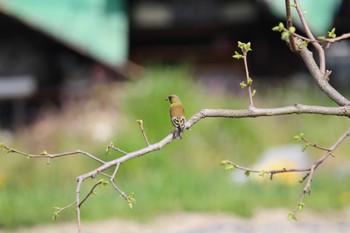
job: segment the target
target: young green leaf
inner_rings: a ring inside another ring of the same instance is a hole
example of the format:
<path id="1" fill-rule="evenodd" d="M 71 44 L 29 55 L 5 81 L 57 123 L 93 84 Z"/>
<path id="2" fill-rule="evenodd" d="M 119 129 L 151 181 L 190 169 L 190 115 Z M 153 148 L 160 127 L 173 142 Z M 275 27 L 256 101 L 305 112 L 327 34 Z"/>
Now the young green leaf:
<path id="1" fill-rule="evenodd" d="M 296 28 L 292 26 L 292 27 L 289 28 L 289 32 L 292 33 L 294 33 L 296 30 Z"/>
<path id="2" fill-rule="evenodd" d="M 53 208 L 57 211 L 55 211 L 53 217 L 53 221 L 55 221 L 59 216 L 59 211 L 62 209 L 59 207 L 55 207 Z"/>
<path id="3" fill-rule="evenodd" d="M 309 145 L 308 144 L 304 144 L 302 151 L 303 152 L 305 152 L 307 150 Z"/>
<path id="4" fill-rule="evenodd" d="M 337 29 L 333 28 L 332 29 L 332 30 L 328 32 L 328 36 L 331 38 L 335 38 L 336 37 L 335 30 Z"/>
<path id="5" fill-rule="evenodd" d="M 108 146 L 105 150 L 105 155 L 110 155 L 110 151 Z"/>
<path id="6" fill-rule="evenodd" d="M 264 176 L 267 172 L 265 170 L 261 170 L 258 175 L 261 177 L 265 177 Z"/>
<path id="7" fill-rule="evenodd" d="M 238 41 L 238 47 L 241 49 L 245 52 L 252 51 L 251 46 L 251 42 L 245 43 L 244 43 L 240 41 Z"/>
<path id="8" fill-rule="evenodd" d="M 244 43 L 240 41 L 238 41 L 238 47 L 242 49 L 243 49 L 244 45 Z"/>
<path id="9" fill-rule="evenodd" d="M 234 169 L 234 165 L 232 164 L 228 164 L 225 166 L 225 170 L 230 171 L 232 171 Z"/>
<path id="10" fill-rule="evenodd" d="M 226 165 L 228 162 L 228 160 L 223 160 L 219 163 L 222 165 Z"/>
<path id="11" fill-rule="evenodd" d="M 254 89 L 252 93 L 252 96 L 255 96 L 256 92 L 256 89 Z"/>
<path id="12" fill-rule="evenodd" d="M 128 197 L 127 201 L 128 203 L 129 208 L 132 209 L 133 209 L 133 205 L 136 201 L 135 197 L 134 199 L 135 194 L 132 192 Z"/>
<path id="13" fill-rule="evenodd" d="M 304 40 L 303 39 L 301 45 L 305 47 L 309 46 L 308 45 L 308 42 Z"/>
<path id="14" fill-rule="evenodd" d="M 284 28 L 285 28 L 283 23 L 281 21 L 278 26 L 279 26 L 281 32 Z"/>
<path id="15" fill-rule="evenodd" d="M 99 183 L 104 186 L 110 183 L 108 181 L 104 179 L 100 179 L 97 183 Z"/>
<path id="16" fill-rule="evenodd" d="M 290 212 L 288 216 L 288 220 L 293 220 L 297 221 L 297 219 L 294 213 L 292 212 Z"/>
<path id="17" fill-rule="evenodd" d="M 235 52 L 235 53 L 232 57 L 236 59 L 242 59 L 244 56 L 236 51 Z"/>
<path id="18" fill-rule="evenodd" d="M 274 26 L 272 29 L 272 31 L 280 31 L 280 27 L 278 26 Z"/>
<path id="19" fill-rule="evenodd" d="M 250 86 L 252 85 L 253 81 L 249 76 L 247 80 L 247 85 Z"/>
<path id="20" fill-rule="evenodd" d="M 298 210 L 299 212 L 302 211 L 302 210 L 305 205 L 303 202 L 299 202 L 298 205 Z"/>
<path id="21" fill-rule="evenodd" d="M 294 140 L 299 142 L 300 141 L 301 141 L 304 135 L 303 133 L 298 134 L 300 135 L 295 135 L 293 138 Z"/>
<path id="22" fill-rule="evenodd" d="M 47 151 L 45 150 L 44 150 L 39 154 L 42 155 L 48 155 Z"/>
<path id="23" fill-rule="evenodd" d="M 240 87 L 243 88 L 247 87 L 247 83 L 246 85 L 245 81 L 243 81 L 240 83 Z"/>
<path id="24" fill-rule="evenodd" d="M 54 213 L 52 220 L 55 221 L 59 216 L 58 212 L 57 211 L 55 212 Z"/>
<path id="25" fill-rule="evenodd" d="M 246 52 L 251 51 L 252 51 L 251 46 L 251 42 L 249 42 L 245 44 L 244 49 Z"/>
<path id="26" fill-rule="evenodd" d="M 288 31 L 283 31 L 281 34 L 281 39 L 283 40 L 287 40 L 289 38 L 290 34 L 290 32 Z"/>

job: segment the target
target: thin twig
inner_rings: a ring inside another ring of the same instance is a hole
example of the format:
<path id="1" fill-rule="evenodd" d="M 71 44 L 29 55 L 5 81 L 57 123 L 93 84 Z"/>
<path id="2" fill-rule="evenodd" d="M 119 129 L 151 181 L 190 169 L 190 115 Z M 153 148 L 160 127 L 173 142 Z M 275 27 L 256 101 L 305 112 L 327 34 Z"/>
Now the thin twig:
<path id="1" fill-rule="evenodd" d="M 78 228 L 78 233 L 82 232 L 81 231 L 81 223 L 80 206 L 80 192 L 82 183 L 84 180 L 80 177 L 78 177 L 77 180 L 76 197 L 76 210 L 77 214 Z"/>
<path id="2" fill-rule="evenodd" d="M 325 39 L 326 43 L 325 47 L 328 48 L 329 48 L 330 44 L 333 43 L 338 42 L 342 40 L 350 38 L 350 33 L 347 33 L 343 34 L 340 36 L 333 38 L 327 38 Z"/>
<path id="3" fill-rule="evenodd" d="M 118 187 L 115 183 L 115 177 L 119 168 L 120 164 L 119 162 L 117 165 L 116 163 L 116 167 L 110 179 L 110 181 L 112 184 L 112 185 L 117 192 L 127 201 L 128 201 L 129 197 L 120 189 Z"/>
<path id="4" fill-rule="evenodd" d="M 247 171 L 251 173 L 254 173 L 261 174 L 261 173 L 274 175 L 275 174 L 285 173 L 298 172 L 306 172 L 310 171 L 310 168 L 304 168 L 306 169 L 300 168 L 302 169 L 296 168 L 286 168 L 270 170 L 260 170 L 247 168 L 235 163 L 231 161 L 227 161 L 226 160 L 227 164 L 229 164 L 240 170 Z"/>
<path id="5" fill-rule="evenodd" d="M 338 139 L 330 148 L 326 149 L 327 152 L 324 154 L 316 161 L 311 165 L 310 170 L 307 174 L 303 179 L 302 181 L 304 181 L 307 177 L 307 181 L 304 188 L 302 193 L 300 197 L 298 206 L 295 208 L 293 212 L 294 214 L 295 215 L 299 209 L 299 204 L 302 203 L 303 203 L 305 196 L 306 193 L 310 194 L 311 186 L 311 182 L 315 171 L 318 167 L 320 165 L 330 156 L 332 155 L 332 154 L 341 143 L 349 136 L 350 136 L 350 130 L 349 128 L 346 132 L 341 135 Z M 324 150 L 324 149 L 320 147 L 319 149 Z"/>
<path id="6" fill-rule="evenodd" d="M 319 68 L 324 77 L 326 76 L 326 66 L 325 61 L 326 63 L 325 57 L 325 53 L 322 47 L 319 43 L 315 42 L 316 40 L 311 31 L 306 20 L 303 12 L 302 11 L 298 0 L 294 0 L 295 6 L 301 22 L 305 32 L 307 36 L 311 41 L 311 44 L 314 46 L 318 53 L 319 57 Z"/>
<path id="7" fill-rule="evenodd" d="M 330 85 L 328 81 L 324 77 L 324 73 L 321 72 L 313 57 L 313 55 L 311 51 L 309 51 L 307 47 L 301 45 L 299 50 L 298 49 L 299 54 L 304 62 L 310 73 L 312 77 L 320 89 L 330 98 L 339 105 L 342 106 L 349 105 L 350 101 L 346 98 Z"/>
<path id="8" fill-rule="evenodd" d="M 84 202 L 88 199 L 91 194 L 93 194 L 95 188 L 102 184 L 103 181 L 98 181 L 91 189 L 89 192 L 78 205 L 80 208 Z"/>
<path id="9" fill-rule="evenodd" d="M 321 150 L 325 150 L 328 151 L 324 154 L 308 168 L 303 169 L 297 168 L 285 168 L 274 170 L 260 170 L 247 168 L 225 159 L 222 163 L 224 165 L 230 165 L 237 169 L 245 171 L 251 173 L 257 173 L 262 176 L 266 174 L 270 174 L 270 178 L 271 180 L 274 174 L 297 172 L 308 172 L 303 178 L 301 182 L 307 179 L 307 181 L 304 187 L 300 197 L 299 202 L 295 209 L 294 209 L 293 213 L 294 217 L 296 213 L 300 208 L 299 205 L 304 203 L 305 194 L 310 194 L 312 178 L 313 178 L 315 170 L 331 155 L 334 151 L 350 134 L 350 128 L 344 134 L 340 136 L 336 142 L 330 148 L 326 149 L 322 147 L 316 146 L 315 147 Z M 306 142 L 311 145 L 317 145 L 315 144 L 311 144 Z M 233 167 L 229 167 L 230 169 Z"/>
<path id="10" fill-rule="evenodd" d="M 249 72 L 247 58 L 247 51 L 246 51 L 242 48 L 243 57 L 245 70 L 247 83 L 248 87 L 249 101 L 249 107 L 254 107 L 253 96 L 251 84 L 251 81 L 248 81 L 251 79 L 249 75 Z"/>
<path id="11" fill-rule="evenodd" d="M 60 212 L 64 211 L 66 209 L 71 207 L 76 204 L 76 202 L 72 202 L 74 203 L 69 204 L 66 206 L 61 208 L 59 207 L 55 207 L 56 210 L 54 214 L 54 220 L 58 217 Z"/>
<path id="12" fill-rule="evenodd" d="M 290 0 L 285 0 L 286 10 L 286 14 L 287 18 L 286 23 L 288 29 L 292 27 L 293 27 L 293 22 L 292 17 L 290 4 Z M 296 52 L 297 50 L 295 42 L 294 37 L 292 34 L 289 38 L 291 46 L 291 48 L 292 52 Z"/>
<path id="13" fill-rule="evenodd" d="M 335 43 L 345 39 L 350 38 L 350 33 L 346 33 L 338 37 L 333 38 L 317 39 L 311 39 L 294 32 L 290 32 L 287 28 L 283 28 L 283 31 L 291 33 L 292 35 L 301 39 L 309 43 L 313 42 L 318 43 L 322 43 L 326 42 L 325 48 L 326 47 L 328 49 L 331 43 Z"/>
<path id="14" fill-rule="evenodd" d="M 69 152 L 60 153 L 54 154 L 50 154 L 45 151 L 40 154 L 30 154 L 10 147 L 5 145 L 2 146 L 6 151 L 7 149 L 7 153 L 14 153 L 25 156 L 25 157 L 30 158 L 46 158 L 50 159 L 58 157 L 81 154 L 86 156 L 94 160 L 99 162 L 99 163 L 103 164 L 106 162 L 86 152 L 81 150 L 77 150 Z"/>
<path id="15" fill-rule="evenodd" d="M 305 143 L 305 145 L 309 146 L 325 151 L 329 152 L 329 148 L 322 147 L 316 144 L 308 142 L 304 137 L 299 138 Z"/>
<path id="16" fill-rule="evenodd" d="M 138 123 L 140 127 L 142 134 L 147 146 L 151 145 L 150 144 L 146 135 L 143 125 L 143 121 L 141 120 L 137 120 Z"/>
<path id="17" fill-rule="evenodd" d="M 342 40 L 350 38 L 350 33 L 346 33 L 344 34 L 343 34 L 340 36 L 333 38 L 327 38 L 326 41 L 332 43 L 338 42 Z"/>
<path id="18" fill-rule="evenodd" d="M 121 153 L 125 155 L 128 154 L 128 153 L 120 149 L 121 148 L 114 147 L 113 143 L 111 143 L 107 146 L 107 150 L 112 149 Z"/>
<path id="19" fill-rule="evenodd" d="M 296 105 L 279 108 L 258 108 L 254 107 L 244 110 L 211 109 L 205 109 L 201 110 L 192 116 L 185 124 L 185 128 L 188 129 L 199 121 L 204 118 L 211 117 L 246 118 L 268 116 L 286 115 L 293 114 L 317 114 L 326 115 L 345 116 L 350 117 L 350 106 L 336 107 L 310 106 L 306 105 L 296 104 Z M 126 154 L 118 158 L 111 161 L 105 162 L 100 166 L 93 170 L 78 177 L 77 176 L 76 199 L 76 207 L 78 226 L 78 231 L 81 232 L 81 218 L 80 209 L 81 205 L 86 199 L 85 197 L 81 203 L 80 200 L 80 195 L 82 183 L 87 179 L 95 177 L 100 174 L 110 177 L 104 171 L 116 165 L 116 169 L 110 179 L 113 186 L 128 202 L 131 205 L 133 200 L 122 191 L 118 187 L 114 182 L 119 166 L 122 163 L 158 150 L 162 148 L 173 141 L 173 134 L 169 133 L 165 138 L 154 144 L 149 145 L 144 148 Z M 79 150 L 77 151 L 60 154 L 31 155 L 14 149 L 4 145 L 0 146 L 10 153 L 16 153 L 31 158 L 40 158 L 57 157 L 67 155 L 71 155 L 79 153 L 86 155 L 93 159 L 97 157 L 92 156 Z M 273 174 L 285 172 L 294 172 L 290 169 L 282 169 L 280 170 L 275 170 L 269 171 Z M 300 169 L 298 171 L 302 172 L 304 170 Z M 333 150 L 327 153 L 331 154 Z M 113 148 L 111 144 L 109 148 Z"/>

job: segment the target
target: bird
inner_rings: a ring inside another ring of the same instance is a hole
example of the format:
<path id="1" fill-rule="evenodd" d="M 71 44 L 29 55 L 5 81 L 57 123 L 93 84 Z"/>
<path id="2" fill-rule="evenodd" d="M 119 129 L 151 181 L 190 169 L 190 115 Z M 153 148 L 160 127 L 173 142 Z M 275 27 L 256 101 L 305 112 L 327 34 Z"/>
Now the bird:
<path id="1" fill-rule="evenodd" d="M 172 124 L 174 125 L 176 129 L 174 132 L 174 136 L 177 140 L 178 138 L 182 139 L 182 132 L 184 131 L 185 127 L 186 120 L 184 114 L 185 113 L 184 108 L 179 97 L 176 95 L 171 95 L 167 97 L 166 100 L 170 102 L 170 116 Z"/>

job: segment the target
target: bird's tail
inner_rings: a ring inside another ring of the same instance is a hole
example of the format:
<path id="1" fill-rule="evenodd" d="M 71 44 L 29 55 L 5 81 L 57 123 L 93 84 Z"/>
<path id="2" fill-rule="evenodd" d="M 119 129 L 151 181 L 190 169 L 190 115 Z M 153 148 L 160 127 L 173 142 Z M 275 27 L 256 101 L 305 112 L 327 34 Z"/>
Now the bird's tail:
<path id="1" fill-rule="evenodd" d="M 179 129 L 181 128 L 176 128 L 173 132 L 173 138 L 176 139 L 182 139 L 183 130 Z"/>

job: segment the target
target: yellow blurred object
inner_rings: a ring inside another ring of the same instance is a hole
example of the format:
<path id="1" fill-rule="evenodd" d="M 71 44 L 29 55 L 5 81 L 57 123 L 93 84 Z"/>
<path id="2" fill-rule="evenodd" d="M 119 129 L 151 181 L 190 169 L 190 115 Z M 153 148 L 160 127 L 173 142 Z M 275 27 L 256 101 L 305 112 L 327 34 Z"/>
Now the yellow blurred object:
<path id="1" fill-rule="evenodd" d="M 285 172 L 287 173 L 282 173 L 274 174 L 273 177 L 273 181 L 288 185 L 294 185 L 298 184 L 300 179 L 302 178 L 300 174 L 302 173 L 290 172 Z M 277 161 L 270 161 L 270 162 L 267 166 L 262 169 L 267 171 L 271 170 L 277 170 L 285 168 L 293 168 L 297 167 L 297 165 L 291 161 L 285 160 L 281 160 Z M 264 177 L 259 176 L 255 176 L 256 181 L 261 182 L 265 182 L 270 180 L 270 174 L 265 174 Z"/>
<path id="2" fill-rule="evenodd" d="M 252 180 L 255 182 L 266 182 L 270 181 L 271 175 L 263 172 L 264 171 L 287 169 L 298 168 L 308 168 L 310 165 L 307 153 L 302 151 L 302 147 L 299 145 L 289 144 L 291 145 L 284 145 L 276 147 L 273 147 L 265 151 L 259 156 L 258 160 L 252 167 L 256 170 L 263 171 L 259 174 L 255 173 L 251 173 Z M 287 185 L 294 185 L 298 184 L 301 179 L 306 175 L 302 172 L 286 172 L 284 173 L 278 173 L 273 175 L 273 181 L 276 182 Z M 242 183 L 247 180 L 245 177 L 239 177 L 237 173 L 233 178 L 235 182 Z"/>
<path id="3" fill-rule="evenodd" d="M 342 192 L 341 194 L 340 192 L 339 198 L 340 202 L 345 205 L 345 204 L 349 204 L 350 202 L 350 192 Z"/>

